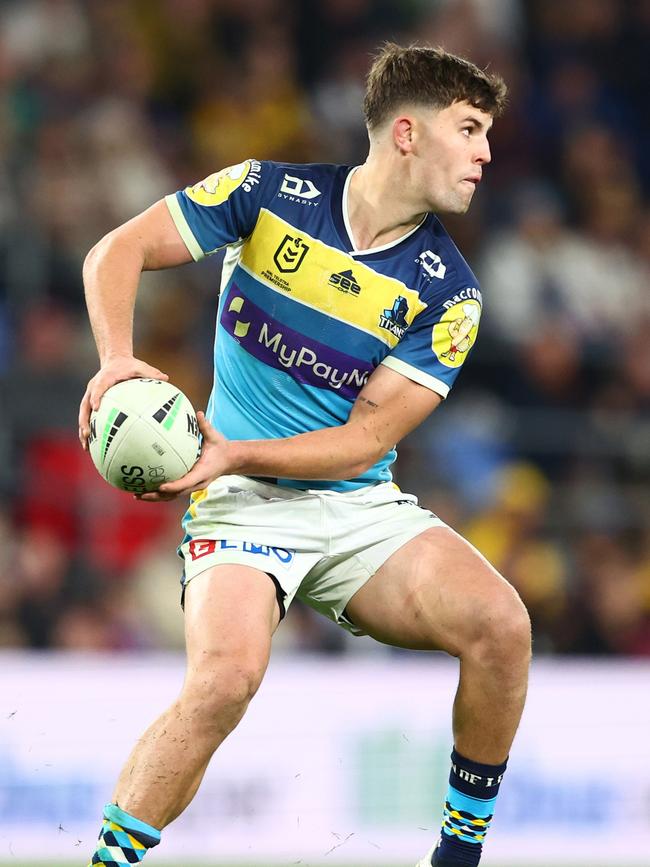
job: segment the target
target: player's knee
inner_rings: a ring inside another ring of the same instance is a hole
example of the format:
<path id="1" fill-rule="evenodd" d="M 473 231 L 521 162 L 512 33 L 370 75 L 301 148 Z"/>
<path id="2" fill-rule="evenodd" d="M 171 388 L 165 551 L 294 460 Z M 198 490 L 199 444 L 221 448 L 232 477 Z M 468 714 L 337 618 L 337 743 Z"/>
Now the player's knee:
<path id="1" fill-rule="evenodd" d="M 529 614 L 515 589 L 507 585 L 506 589 L 496 594 L 493 603 L 484 607 L 476 624 L 475 639 L 472 643 L 472 652 L 481 658 L 483 664 L 511 670 L 516 666 L 527 665 L 531 655 L 531 626 Z"/>
<path id="2" fill-rule="evenodd" d="M 253 655 L 221 654 L 204 654 L 201 663 L 188 672 L 182 695 L 184 703 L 192 706 L 196 722 L 205 726 L 218 728 L 227 726 L 228 721 L 233 721 L 233 727 L 238 722 L 261 683 L 266 666 L 266 659 L 261 659 Z"/>

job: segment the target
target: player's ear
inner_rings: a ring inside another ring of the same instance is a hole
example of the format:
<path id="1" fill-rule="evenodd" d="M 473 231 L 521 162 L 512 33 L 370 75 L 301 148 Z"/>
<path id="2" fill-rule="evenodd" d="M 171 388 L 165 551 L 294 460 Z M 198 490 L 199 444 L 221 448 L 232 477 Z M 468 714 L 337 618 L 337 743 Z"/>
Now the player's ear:
<path id="1" fill-rule="evenodd" d="M 407 115 L 400 115 L 394 119 L 392 129 L 394 142 L 399 149 L 403 154 L 410 153 L 413 148 L 413 141 L 414 123 L 413 118 Z"/>

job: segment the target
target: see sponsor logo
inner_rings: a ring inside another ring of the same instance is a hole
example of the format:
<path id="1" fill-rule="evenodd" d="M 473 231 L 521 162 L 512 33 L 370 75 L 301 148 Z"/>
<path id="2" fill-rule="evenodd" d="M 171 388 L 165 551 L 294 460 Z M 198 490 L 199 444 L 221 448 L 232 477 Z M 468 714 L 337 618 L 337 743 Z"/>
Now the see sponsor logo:
<path id="1" fill-rule="evenodd" d="M 354 276 L 351 269 L 338 273 L 333 273 L 330 277 L 328 283 L 342 292 L 351 294 L 358 296 L 361 291 L 361 287 Z"/>

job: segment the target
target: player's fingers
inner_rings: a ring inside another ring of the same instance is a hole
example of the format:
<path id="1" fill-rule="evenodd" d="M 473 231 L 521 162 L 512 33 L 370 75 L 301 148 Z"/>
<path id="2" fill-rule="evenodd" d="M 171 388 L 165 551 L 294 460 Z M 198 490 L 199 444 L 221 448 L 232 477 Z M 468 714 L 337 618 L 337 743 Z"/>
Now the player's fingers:
<path id="1" fill-rule="evenodd" d="M 150 492 L 143 494 L 134 495 L 134 498 L 140 501 L 147 502 L 166 502 L 177 498 L 178 494 L 163 494 L 158 491 Z"/>
<path id="2" fill-rule="evenodd" d="M 203 411 L 197 411 L 197 419 L 200 432 L 204 440 L 217 440 L 219 437 L 218 433 L 208 420 Z"/>
<path id="3" fill-rule="evenodd" d="M 80 429 L 87 425 L 89 418 L 89 388 L 87 388 L 80 403 L 78 418 L 78 423 Z"/>
<path id="4" fill-rule="evenodd" d="M 111 379 L 103 380 L 98 377 L 98 381 L 93 386 L 90 392 L 89 399 L 90 407 L 93 412 L 99 410 L 101 399 L 106 391 L 113 385 L 120 380 L 118 379 L 111 380 Z"/>
<path id="5" fill-rule="evenodd" d="M 87 388 L 80 405 L 78 420 L 79 433 L 79 437 L 82 448 L 86 451 L 89 433 L 90 407 L 89 392 L 89 388 Z"/>
<path id="6" fill-rule="evenodd" d="M 192 478 L 188 473 L 186 476 L 174 482 L 170 482 L 166 483 L 160 487 L 159 491 L 162 495 L 175 497 L 187 494 L 196 489 L 200 489 L 197 485 L 202 481 L 194 476 Z"/>

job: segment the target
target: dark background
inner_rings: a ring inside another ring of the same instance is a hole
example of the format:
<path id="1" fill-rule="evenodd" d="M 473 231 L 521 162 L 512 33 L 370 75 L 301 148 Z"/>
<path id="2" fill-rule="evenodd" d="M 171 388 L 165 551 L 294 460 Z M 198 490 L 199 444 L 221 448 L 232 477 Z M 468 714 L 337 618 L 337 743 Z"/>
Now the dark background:
<path id="1" fill-rule="evenodd" d="M 183 622 L 176 602 L 179 565 L 173 552 L 184 504 L 144 505 L 106 486 L 77 444 L 78 403 L 97 362 L 83 303 L 81 261 L 99 237 L 164 195 L 247 157 L 356 164 L 366 157 L 366 136 L 361 115 L 363 80 L 373 50 L 385 39 L 440 44 L 502 74 L 510 87 L 510 108 L 491 133 L 493 161 L 466 217 L 443 220 L 481 281 L 486 305 L 479 341 L 448 402 L 401 446 L 395 479 L 478 546 L 519 590 L 532 613 L 537 653 L 650 655 L 650 339 L 647 58 L 650 3 L 645 0 L 454 0 L 419 2 L 236 0 L 5 0 L 0 5 L 0 612 L 0 646 L 112 650 L 180 646 Z M 137 355 L 167 372 L 200 409 L 211 388 L 212 343 L 221 255 L 205 262 L 144 277 L 137 310 Z M 286 648 L 348 653 L 365 646 L 296 604 L 277 642 Z"/>

